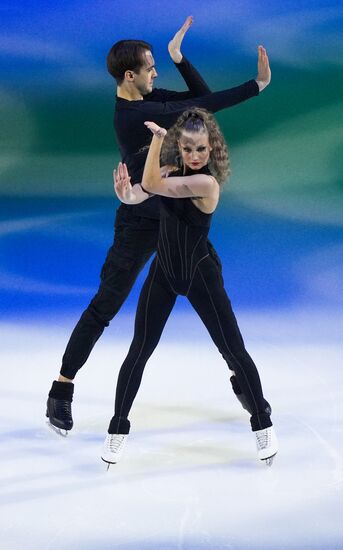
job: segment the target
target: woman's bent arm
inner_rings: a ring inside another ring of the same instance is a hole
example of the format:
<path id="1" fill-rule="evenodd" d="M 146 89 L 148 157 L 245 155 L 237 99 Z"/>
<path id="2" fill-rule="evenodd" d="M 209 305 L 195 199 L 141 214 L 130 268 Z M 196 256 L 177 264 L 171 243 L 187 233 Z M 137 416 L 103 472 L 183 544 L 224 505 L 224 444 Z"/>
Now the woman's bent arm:
<path id="1" fill-rule="evenodd" d="M 189 176 L 161 178 L 160 159 L 161 150 L 166 131 L 153 122 L 145 122 L 145 125 L 153 132 L 153 136 L 145 164 L 142 181 L 142 186 L 147 192 L 173 198 L 215 198 L 219 190 L 219 186 L 215 178 L 209 175 L 203 174 L 198 174 Z"/>
<path id="2" fill-rule="evenodd" d="M 143 202 L 149 198 L 149 193 L 145 192 L 142 188 L 140 184 L 131 185 L 130 179 L 126 165 L 119 162 L 118 169 L 113 172 L 114 185 L 114 189 L 116 194 L 120 201 L 126 204 L 132 205 L 139 204 Z"/>

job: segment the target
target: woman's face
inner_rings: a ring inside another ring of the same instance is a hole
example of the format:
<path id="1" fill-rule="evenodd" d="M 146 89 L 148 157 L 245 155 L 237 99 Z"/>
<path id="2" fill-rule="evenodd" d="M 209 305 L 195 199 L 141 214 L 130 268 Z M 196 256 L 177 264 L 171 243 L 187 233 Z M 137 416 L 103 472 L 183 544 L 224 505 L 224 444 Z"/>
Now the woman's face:
<path id="1" fill-rule="evenodd" d="M 198 170 L 207 165 L 212 147 L 210 146 L 207 132 L 195 132 L 183 131 L 178 142 L 180 152 L 184 165 L 194 170 Z"/>

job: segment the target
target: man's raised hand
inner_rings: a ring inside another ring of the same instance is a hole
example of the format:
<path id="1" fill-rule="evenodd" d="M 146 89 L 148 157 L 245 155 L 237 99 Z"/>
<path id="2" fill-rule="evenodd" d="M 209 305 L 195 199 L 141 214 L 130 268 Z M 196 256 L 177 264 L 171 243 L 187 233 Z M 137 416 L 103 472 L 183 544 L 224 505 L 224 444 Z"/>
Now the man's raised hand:
<path id="1" fill-rule="evenodd" d="M 175 35 L 168 45 L 168 50 L 171 57 L 174 63 L 180 63 L 182 60 L 181 45 L 184 37 L 186 33 L 192 24 L 193 22 L 193 16 L 188 16 L 181 28 L 177 31 Z"/>
<path id="2" fill-rule="evenodd" d="M 261 44 L 258 48 L 258 73 L 256 79 L 259 88 L 260 93 L 266 86 L 268 86 L 271 80 L 271 73 L 268 56 L 265 48 Z"/>

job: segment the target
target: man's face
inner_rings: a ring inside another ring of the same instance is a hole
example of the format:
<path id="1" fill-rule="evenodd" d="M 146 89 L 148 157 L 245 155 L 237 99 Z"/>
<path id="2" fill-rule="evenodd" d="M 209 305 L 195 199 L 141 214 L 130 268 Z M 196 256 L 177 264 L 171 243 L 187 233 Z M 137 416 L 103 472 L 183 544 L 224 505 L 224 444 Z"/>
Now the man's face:
<path id="1" fill-rule="evenodd" d="M 153 80 L 157 77 L 157 73 L 155 67 L 155 62 L 153 57 L 151 51 L 145 50 L 143 56 L 144 60 L 144 64 L 141 68 L 139 73 L 135 73 L 135 78 L 134 80 L 135 86 L 140 93 L 143 96 L 151 92 L 153 88 Z"/>

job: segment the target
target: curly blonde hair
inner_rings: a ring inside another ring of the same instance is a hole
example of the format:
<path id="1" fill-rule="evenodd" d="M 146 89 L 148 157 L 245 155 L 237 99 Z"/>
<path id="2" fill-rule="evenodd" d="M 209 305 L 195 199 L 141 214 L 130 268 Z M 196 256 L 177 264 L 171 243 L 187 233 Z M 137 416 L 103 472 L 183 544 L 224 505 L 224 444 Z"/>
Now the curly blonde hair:
<path id="1" fill-rule="evenodd" d="M 179 169 L 185 169 L 182 160 L 179 149 L 178 142 L 183 131 L 194 132 L 192 133 L 203 132 L 208 133 L 209 143 L 212 148 L 210 155 L 208 166 L 211 173 L 216 179 L 221 187 L 223 185 L 230 174 L 230 164 L 228 147 L 217 123 L 213 115 L 206 110 L 201 108 L 194 107 L 187 110 L 178 118 L 176 122 L 168 131 L 163 143 L 161 155 L 161 164 L 172 166 Z"/>

